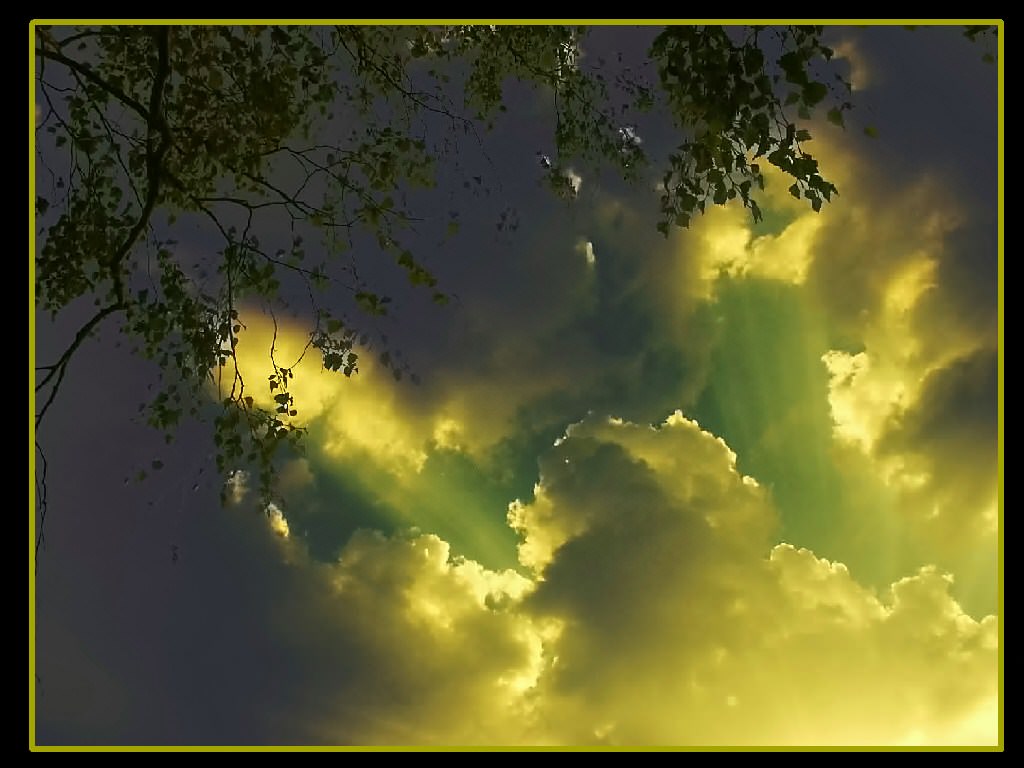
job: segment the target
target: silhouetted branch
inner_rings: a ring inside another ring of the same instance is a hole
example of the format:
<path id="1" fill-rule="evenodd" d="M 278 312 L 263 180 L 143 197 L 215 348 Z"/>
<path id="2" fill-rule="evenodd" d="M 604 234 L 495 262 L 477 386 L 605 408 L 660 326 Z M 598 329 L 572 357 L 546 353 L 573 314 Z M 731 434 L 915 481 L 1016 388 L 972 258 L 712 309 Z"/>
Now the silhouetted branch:
<path id="1" fill-rule="evenodd" d="M 146 147 L 146 159 L 148 187 L 145 202 L 139 218 L 111 260 L 110 265 L 115 295 L 120 302 L 124 302 L 123 287 L 120 272 L 120 265 L 148 224 L 159 197 L 161 181 L 161 172 L 163 159 L 171 144 L 171 134 L 161 109 L 164 88 L 170 72 L 168 41 L 168 27 L 160 27 L 155 32 L 158 49 L 158 63 L 150 96 L 147 121 L 148 127 Z M 161 142 L 156 146 L 153 136 L 158 130 Z"/>
<path id="2" fill-rule="evenodd" d="M 78 73 L 116 98 L 134 111 L 148 123 L 152 121 L 150 111 L 139 102 L 95 73 L 88 65 L 65 56 L 61 53 L 43 48 L 35 48 L 36 55 L 61 63 L 73 71 Z M 166 44 L 166 28 L 163 28 L 164 40 Z"/>
<path id="3" fill-rule="evenodd" d="M 53 377 L 57 378 L 44 405 L 36 417 L 35 422 L 37 429 L 46 411 L 52 403 L 63 379 L 67 367 L 74 353 L 95 327 L 105 318 L 109 315 L 126 307 L 123 303 L 118 302 L 102 309 L 80 328 L 72 342 L 54 365 L 44 366 L 36 369 L 49 371 L 35 387 L 37 392 L 48 384 Z"/>
<path id="4" fill-rule="evenodd" d="M 38 555 L 40 547 L 44 540 L 44 526 L 47 509 L 47 463 L 46 456 L 37 440 L 34 444 L 42 462 L 40 474 L 38 468 L 36 473 L 37 491 L 38 528 L 36 532 L 35 557 L 34 569 L 38 571 Z"/>
<path id="5" fill-rule="evenodd" d="M 109 260 L 109 264 L 115 299 L 113 303 L 100 310 L 81 327 L 68 347 L 55 364 L 37 369 L 48 371 L 34 389 L 38 392 L 53 381 L 48 397 L 35 418 L 35 428 L 39 427 L 45 414 L 54 401 L 73 355 L 93 330 L 109 315 L 126 308 L 123 283 L 121 276 L 121 264 L 147 226 L 159 197 L 163 157 L 171 145 L 171 136 L 161 108 L 165 86 L 170 73 L 168 42 L 169 32 L 167 27 L 160 27 L 154 31 L 157 47 L 158 61 L 147 109 L 122 91 L 106 82 L 88 67 L 51 50 L 37 49 L 37 54 L 68 66 L 73 72 L 98 85 L 142 116 L 147 122 L 146 164 L 147 168 L 147 193 L 140 215 L 136 223 Z M 38 481 L 40 520 L 36 546 L 36 555 L 42 542 L 46 508 L 46 460 L 40 444 L 36 441 L 36 447 L 42 460 L 42 472 Z M 159 135 L 159 145 L 154 138 Z"/>

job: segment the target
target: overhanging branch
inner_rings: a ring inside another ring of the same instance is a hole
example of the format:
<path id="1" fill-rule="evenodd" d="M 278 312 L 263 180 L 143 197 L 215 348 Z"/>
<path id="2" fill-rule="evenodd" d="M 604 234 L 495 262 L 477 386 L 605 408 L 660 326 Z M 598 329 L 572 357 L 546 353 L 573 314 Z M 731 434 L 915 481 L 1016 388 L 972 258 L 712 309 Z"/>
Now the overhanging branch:
<path id="1" fill-rule="evenodd" d="M 88 65 L 70 58 L 59 52 L 42 48 L 36 48 L 35 52 L 38 56 L 58 62 L 67 67 L 101 88 L 133 110 L 148 123 L 150 122 L 150 111 L 138 101 L 94 72 Z M 166 28 L 163 28 L 165 38 L 166 40 Z"/>

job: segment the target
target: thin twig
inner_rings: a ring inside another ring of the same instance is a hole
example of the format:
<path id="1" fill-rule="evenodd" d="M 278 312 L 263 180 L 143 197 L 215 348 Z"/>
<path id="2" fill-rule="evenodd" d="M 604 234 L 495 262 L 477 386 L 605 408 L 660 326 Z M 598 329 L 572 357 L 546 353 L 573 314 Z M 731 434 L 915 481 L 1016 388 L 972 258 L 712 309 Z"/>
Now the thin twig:
<path id="1" fill-rule="evenodd" d="M 42 462 L 41 473 L 37 473 L 37 507 L 39 516 L 38 527 L 36 536 L 34 569 L 38 573 L 39 550 L 44 541 L 44 526 L 47 509 L 47 460 L 40 444 L 36 440 L 35 447 L 38 452 Z"/>

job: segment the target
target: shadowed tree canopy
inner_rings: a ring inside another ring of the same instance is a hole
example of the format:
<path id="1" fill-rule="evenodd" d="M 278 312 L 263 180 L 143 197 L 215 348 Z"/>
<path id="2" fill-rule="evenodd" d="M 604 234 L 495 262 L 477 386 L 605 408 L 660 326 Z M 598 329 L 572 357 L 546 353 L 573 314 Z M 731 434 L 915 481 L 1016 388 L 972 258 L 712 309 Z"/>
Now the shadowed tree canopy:
<path id="1" fill-rule="evenodd" d="M 312 328 L 305 351 L 344 376 L 357 374 L 360 354 L 375 347 L 396 378 L 414 375 L 373 331 L 373 319 L 390 312 L 387 290 L 359 272 L 370 258 L 387 258 L 442 305 L 451 297 L 416 251 L 417 234 L 434 227 L 443 238 L 457 236 L 458 212 L 424 218 L 416 205 L 459 165 L 458 141 L 471 144 L 486 158 L 485 134 L 507 109 L 507 85 L 518 80 L 550 100 L 551 142 L 539 165 L 556 195 L 576 194 L 569 164 L 612 168 L 631 181 L 657 162 L 661 184 L 658 230 L 685 227 L 708 207 L 739 199 L 756 220 L 766 164 L 792 177 L 791 193 L 817 211 L 837 193 L 806 147 L 815 113 L 840 126 L 851 108 L 850 85 L 833 63 L 820 26 L 675 26 L 656 33 L 643 72 L 587 55 L 584 27 L 500 26 L 101 26 L 36 29 L 36 308 L 55 318 L 72 306 L 93 308 L 60 355 L 37 368 L 36 427 L 41 424 L 83 342 L 101 325 L 111 327 L 160 368 L 161 386 L 146 407 L 149 422 L 171 438 L 182 416 L 201 416 L 215 392 L 214 435 L 219 470 L 255 467 L 265 500 L 272 497 L 279 449 L 298 444 L 304 431 L 291 420 L 301 406 L 290 393 L 293 363 L 275 360 L 269 381 L 245 381 L 234 361 L 244 302 L 305 312 Z M 648 158 L 635 130 L 635 115 L 660 109 L 675 122 L 676 146 L 667 158 Z M 175 230 L 184 223 L 204 228 L 219 245 L 197 260 L 176 250 Z M 276 409 L 260 409 L 251 395 L 257 387 L 270 387 Z M 988 35 L 992 28 L 971 27 L 967 36 Z"/>

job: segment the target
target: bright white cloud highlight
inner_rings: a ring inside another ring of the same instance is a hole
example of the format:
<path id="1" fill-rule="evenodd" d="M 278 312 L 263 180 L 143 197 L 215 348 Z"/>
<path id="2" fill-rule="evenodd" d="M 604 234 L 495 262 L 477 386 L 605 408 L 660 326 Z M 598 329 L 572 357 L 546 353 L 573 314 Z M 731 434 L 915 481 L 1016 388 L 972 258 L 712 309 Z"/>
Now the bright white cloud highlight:
<path id="1" fill-rule="evenodd" d="M 271 530 L 278 536 L 285 539 L 289 538 L 290 534 L 290 528 L 282 510 L 275 503 L 271 502 L 266 507 L 266 512 Z"/>

